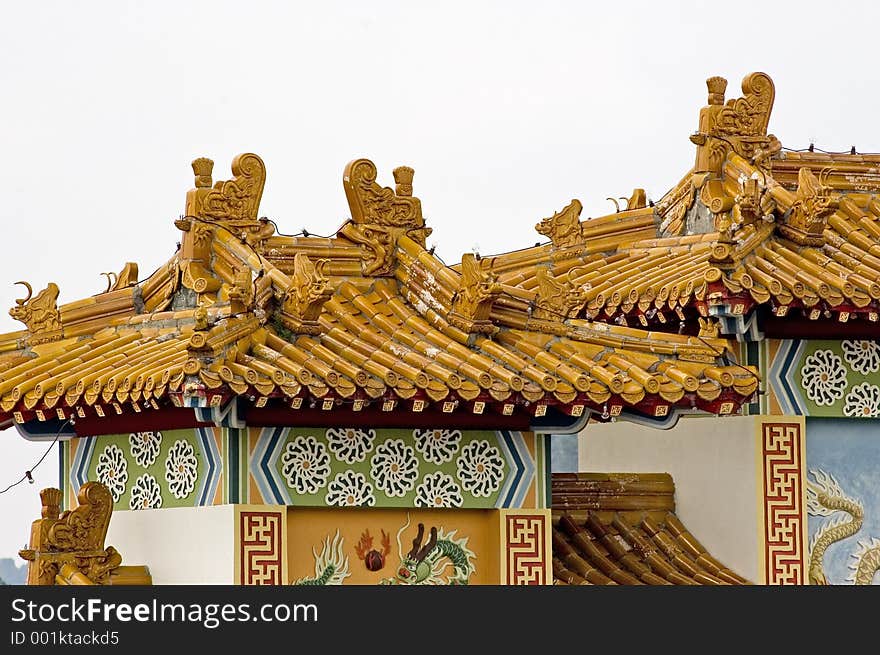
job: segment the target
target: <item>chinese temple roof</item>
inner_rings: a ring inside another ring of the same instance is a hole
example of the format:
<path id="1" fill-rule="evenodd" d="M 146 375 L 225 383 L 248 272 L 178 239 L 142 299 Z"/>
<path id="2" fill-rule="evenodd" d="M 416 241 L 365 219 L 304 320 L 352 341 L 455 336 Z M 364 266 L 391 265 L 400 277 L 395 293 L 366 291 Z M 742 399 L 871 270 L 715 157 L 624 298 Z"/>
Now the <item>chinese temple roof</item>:
<path id="1" fill-rule="evenodd" d="M 641 585 L 741 585 L 750 583 L 711 556 L 675 515 L 674 484 L 670 474 L 599 474 L 593 473 L 557 474 L 552 477 L 553 519 L 553 564 L 555 584 Z"/>
<path id="2" fill-rule="evenodd" d="M 535 227 L 551 238 L 552 243 L 499 257 L 496 266 L 503 282 L 533 290 L 545 268 L 566 276 L 572 285 L 587 285 L 575 315 L 590 320 L 651 327 L 712 317 L 723 335 L 743 335 L 756 309 L 772 336 L 838 336 L 843 332 L 876 338 L 880 290 L 880 155 L 807 151 L 787 151 L 767 129 L 775 94 L 774 84 L 765 73 L 752 73 L 742 83 L 742 97 L 723 102 L 727 81 L 710 77 L 708 105 L 701 111 L 698 131 L 690 137 L 697 149 L 695 166 L 655 204 L 647 202 L 644 192 L 637 188 L 624 209 L 611 216 L 580 223 L 581 204 L 576 201 Z"/>
<path id="3" fill-rule="evenodd" d="M 875 335 L 880 297 L 880 156 L 786 151 L 767 129 L 775 91 L 770 77 L 756 72 L 744 79 L 742 97 L 725 101 L 726 80 L 710 78 L 708 104 L 700 112 L 694 167 L 655 204 L 639 188 L 615 214 L 581 221 L 579 200 L 535 225 L 549 243 L 491 257 L 469 254 L 449 268 L 424 245 L 430 232 L 413 191 L 413 168 L 394 169 L 395 188 L 380 186 L 375 165 L 363 158 L 347 164 L 342 180 L 352 217 L 330 238 L 280 235 L 273 222 L 257 215 L 267 170 L 258 155 L 239 155 L 233 162 L 231 180 L 213 182 L 211 160 L 194 160 L 195 184 L 187 195 L 179 248 L 158 271 L 139 281 L 136 264 L 128 264 L 105 292 L 60 306 L 58 284 L 21 299 L 11 311 L 28 329 L 0 336 L 0 423 L 76 419 L 93 431 L 112 416 L 146 415 L 173 409 L 223 407 L 234 397 L 247 405 L 248 424 L 309 421 L 376 420 L 389 424 L 445 424 L 526 428 L 548 414 L 574 421 L 587 415 L 665 417 L 683 409 L 732 414 L 757 391 L 758 371 L 735 363 L 728 336 L 744 337 L 760 318 L 759 327 L 796 331 L 799 321 L 819 331 L 856 327 Z"/>

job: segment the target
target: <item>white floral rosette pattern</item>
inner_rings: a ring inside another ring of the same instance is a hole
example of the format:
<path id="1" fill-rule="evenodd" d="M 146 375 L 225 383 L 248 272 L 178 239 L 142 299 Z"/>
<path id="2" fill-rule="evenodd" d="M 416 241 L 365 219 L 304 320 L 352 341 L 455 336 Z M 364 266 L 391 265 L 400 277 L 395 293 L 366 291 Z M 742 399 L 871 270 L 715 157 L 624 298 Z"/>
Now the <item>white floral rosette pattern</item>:
<path id="1" fill-rule="evenodd" d="M 866 375 L 880 370 L 880 346 L 876 341 L 864 340 L 844 340 L 841 344 L 846 362 L 851 366 L 853 370 L 862 374 Z"/>
<path id="2" fill-rule="evenodd" d="M 282 469 L 282 474 L 286 479 L 288 486 L 300 494 L 313 494 L 326 485 L 330 470 L 330 456 L 325 445 L 312 436 L 300 436 L 286 444 L 284 452 L 281 457 Z"/>
<path id="3" fill-rule="evenodd" d="M 376 503 L 372 486 L 367 480 L 364 474 L 352 470 L 348 470 L 337 474 L 328 486 L 328 492 L 325 497 L 326 504 L 332 506 L 372 506 Z"/>
<path id="4" fill-rule="evenodd" d="M 173 496 L 178 499 L 186 498 L 193 492 L 198 474 L 197 466 L 198 462 L 192 445 L 184 440 L 176 440 L 170 449 L 165 460 L 165 479 Z"/>
<path id="5" fill-rule="evenodd" d="M 350 464 L 364 461 L 367 454 L 372 450 L 376 435 L 375 430 L 364 430 L 352 428 L 335 428 L 326 430 L 326 436 L 329 448 L 337 460 Z"/>
<path id="6" fill-rule="evenodd" d="M 459 449 L 462 436 L 459 430 L 427 429 L 413 431 L 416 448 L 426 461 L 439 465 L 451 461 Z"/>
<path id="7" fill-rule="evenodd" d="M 476 497 L 488 497 L 500 487 L 504 477 L 504 461 L 498 449 L 485 440 L 474 441 L 463 447 L 460 455 L 457 460 L 457 475 L 462 487 Z"/>
<path id="8" fill-rule="evenodd" d="M 137 478 L 131 490 L 129 506 L 130 510 L 158 509 L 162 507 L 163 499 L 162 501 L 161 489 L 155 477 L 149 474 L 143 474 Z"/>
<path id="9" fill-rule="evenodd" d="M 129 438 L 130 452 L 136 463 L 145 468 L 150 466 L 154 463 L 158 456 L 160 451 L 162 440 L 162 433 L 157 431 L 130 433 Z"/>
<path id="10" fill-rule="evenodd" d="M 418 477 L 418 461 L 413 448 L 407 445 L 400 439 L 387 440 L 378 446 L 370 461 L 371 469 L 370 474 L 377 487 L 390 497 L 401 497 L 412 490 Z"/>
<path id="11" fill-rule="evenodd" d="M 114 444 L 107 445 L 99 456 L 96 471 L 97 480 L 107 486 L 111 493 L 115 503 L 124 494 L 128 478 L 127 461 L 121 449 Z"/>
<path id="12" fill-rule="evenodd" d="M 843 412 L 845 416 L 867 418 L 880 416 L 880 387 L 867 383 L 862 383 L 852 388 L 847 395 L 845 399 Z"/>
<path id="13" fill-rule="evenodd" d="M 817 351 L 807 357 L 801 370 L 802 384 L 809 399 L 821 406 L 831 405 L 842 397 L 847 384 L 846 371 L 841 358 L 829 349 Z"/>
<path id="14" fill-rule="evenodd" d="M 463 503 L 461 491 L 458 485 L 451 476 L 442 472 L 437 472 L 426 475 L 416 491 L 415 505 L 424 508 L 442 508 L 461 507 Z"/>

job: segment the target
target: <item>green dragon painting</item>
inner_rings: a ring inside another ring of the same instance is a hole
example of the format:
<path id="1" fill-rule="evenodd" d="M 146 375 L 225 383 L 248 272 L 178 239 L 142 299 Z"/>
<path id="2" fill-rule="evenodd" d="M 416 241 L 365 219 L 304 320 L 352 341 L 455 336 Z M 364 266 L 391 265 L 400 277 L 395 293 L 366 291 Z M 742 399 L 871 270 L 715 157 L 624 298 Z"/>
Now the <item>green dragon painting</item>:
<path id="1" fill-rule="evenodd" d="M 445 532 L 442 528 L 431 527 L 429 539 L 423 546 L 424 524 L 419 523 L 417 536 L 413 540 L 411 550 L 404 556 L 400 540 L 402 534 L 411 524 L 407 514 L 407 522 L 397 533 L 398 551 L 400 555 L 400 563 L 394 577 L 383 579 L 380 584 L 427 585 L 453 585 L 468 584 L 470 577 L 475 572 L 475 554 L 467 547 L 468 537 L 456 538 L 456 531 Z"/>

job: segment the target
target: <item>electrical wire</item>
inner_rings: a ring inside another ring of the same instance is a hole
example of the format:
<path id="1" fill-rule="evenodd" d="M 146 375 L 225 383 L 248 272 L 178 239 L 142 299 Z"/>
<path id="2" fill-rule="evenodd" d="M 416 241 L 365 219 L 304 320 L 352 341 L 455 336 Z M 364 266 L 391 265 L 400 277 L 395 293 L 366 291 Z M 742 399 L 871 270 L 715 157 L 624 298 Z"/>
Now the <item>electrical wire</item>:
<path id="1" fill-rule="evenodd" d="M 795 148 L 783 147 L 782 150 L 790 152 L 818 152 L 823 154 L 838 155 L 878 155 L 879 153 L 857 152 L 854 146 L 847 151 L 830 151 L 819 148 L 812 143 L 810 147 L 804 148 Z"/>
<path id="2" fill-rule="evenodd" d="M 294 238 L 302 236 L 307 238 L 314 237 L 327 239 L 332 238 L 343 228 L 348 224 L 354 222 L 349 217 L 333 234 L 325 236 L 309 232 L 305 227 L 300 232 L 293 234 L 289 234 L 281 232 L 276 222 L 272 219 L 261 217 L 264 219 L 275 227 L 276 233 L 280 236 Z"/>
<path id="3" fill-rule="evenodd" d="M 36 463 L 29 469 L 25 471 L 24 475 L 17 481 L 11 484 L 1 491 L 0 490 L 0 495 L 6 493 L 26 480 L 33 482 L 32 473 L 45 459 L 48 454 L 54 447 L 58 441 L 63 430 L 70 424 L 71 420 L 69 417 L 61 426 L 57 432 L 51 444 Z"/>

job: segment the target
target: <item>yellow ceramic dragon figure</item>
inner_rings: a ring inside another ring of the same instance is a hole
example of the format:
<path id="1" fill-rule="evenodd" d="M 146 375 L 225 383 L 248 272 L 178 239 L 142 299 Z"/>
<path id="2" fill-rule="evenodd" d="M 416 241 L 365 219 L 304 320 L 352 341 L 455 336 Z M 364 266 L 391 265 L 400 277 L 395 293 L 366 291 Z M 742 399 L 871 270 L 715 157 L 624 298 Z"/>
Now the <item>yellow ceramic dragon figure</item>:
<path id="1" fill-rule="evenodd" d="M 823 559 L 828 546 L 857 534 L 863 525 L 864 509 L 860 502 L 847 496 L 833 476 L 820 469 L 809 471 L 815 481 L 807 480 L 807 507 L 809 514 L 816 516 L 831 516 L 838 512 L 843 512 L 820 526 L 810 542 L 809 579 L 811 584 L 828 584 L 823 568 Z M 856 585 L 871 585 L 875 574 L 880 568 L 880 540 L 873 538 L 868 541 L 859 541 L 859 548 L 851 555 L 852 563 L 848 566 L 852 571 L 847 580 Z"/>

